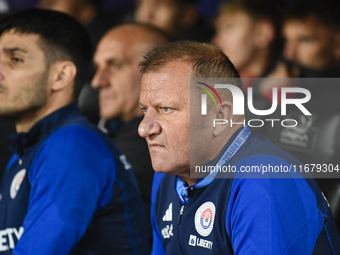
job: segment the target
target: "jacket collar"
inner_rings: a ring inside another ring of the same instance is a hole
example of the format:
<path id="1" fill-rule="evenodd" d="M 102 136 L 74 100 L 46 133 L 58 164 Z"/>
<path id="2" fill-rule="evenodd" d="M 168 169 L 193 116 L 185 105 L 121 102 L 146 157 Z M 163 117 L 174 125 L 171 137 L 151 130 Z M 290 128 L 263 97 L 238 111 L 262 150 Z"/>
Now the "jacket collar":
<path id="1" fill-rule="evenodd" d="M 224 147 L 223 149 L 217 157 L 217 158 L 212 161 L 208 161 L 203 164 L 203 166 L 215 166 L 217 163 L 221 166 L 230 161 L 231 159 L 245 143 L 249 137 L 251 133 L 248 126 L 240 129 L 235 132 Z M 181 177 L 177 176 L 175 182 L 175 189 L 179 197 L 183 204 L 187 203 L 188 197 L 188 189 L 191 188 L 197 189 L 206 187 L 214 180 L 218 172 L 207 174 L 210 176 L 202 176 L 202 178 L 197 178 L 197 182 L 189 187 Z M 231 149 L 234 148 L 236 144 L 237 149 Z"/>
<path id="2" fill-rule="evenodd" d="M 20 159 L 30 147 L 31 148 L 45 140 L 49 136 L 56 130 L 62 126 L 66 125 L 70 120 L 74 120 L 74 117 L 78 116 L 79 110 L 76 102 L 75 102 L 61 108 L 40 120 L 36 123 L 34 125 L 27 133 L 17 133 L 10 136 L 12 143 L 11 149 L 19 155 Z"/>

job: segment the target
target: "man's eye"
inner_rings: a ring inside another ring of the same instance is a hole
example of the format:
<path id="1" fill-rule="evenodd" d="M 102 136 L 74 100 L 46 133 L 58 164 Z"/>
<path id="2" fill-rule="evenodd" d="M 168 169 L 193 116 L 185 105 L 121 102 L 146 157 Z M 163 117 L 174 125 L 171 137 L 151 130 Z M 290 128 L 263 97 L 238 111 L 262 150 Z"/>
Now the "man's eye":
<path id="1" fill-rule="evenodd" d="M 147 108 L 141 108 L 145 114 L 146 111 L 147 113 Z"/>
<path id="2" fill-rule="evenodd" d="M 14 57 L 12 57 L 12 62 L 15 63 L 19 63 L 24 61 L 20 58 Z"/>
<path id="3" fill-rule="evenodd" d="M 170 108 L 168 107 L 164 107 L 162 108 L 164 112 L 169 112 L 170 110 Z"/>
<path id="4" fill-rule="evenodd" d="M 316 40 L 315 38 L 309 37 L 303 37 L 299 39 L 299 42 L 302 43 L 310 43 Z"/>
<path id="5" fill-rule="evenodd" d="M 117 70 L 121 69 L 123 65 L 120 63 L 113 63 L 112 62 L 111 67 L 113 70 Z"/>

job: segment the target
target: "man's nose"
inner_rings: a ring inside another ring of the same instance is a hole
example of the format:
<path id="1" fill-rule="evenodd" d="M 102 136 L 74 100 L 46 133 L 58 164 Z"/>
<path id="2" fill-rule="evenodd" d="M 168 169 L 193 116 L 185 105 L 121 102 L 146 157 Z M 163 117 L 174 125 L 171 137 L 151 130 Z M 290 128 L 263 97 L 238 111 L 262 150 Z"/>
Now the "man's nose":
<path id="1" fill-rule="evenodd" d="M 97 70 L 92 80 L 91 85 L 94 89 L 100 89 L 109 85 L 109 79 L 108 75 L 106 71 L 101 69 L 97 69 Z"/>
<path id="2" fill-rule="evenodd" d="M 5 69 L 3 64 L 1 60 L 0 61 L 0 81 L 3 81 L 5 77 L 4 74 L 4 69 Z"/>
<path id="3" fill-rule="evenodd" d="M 284 47 L 284 56 L 286 60 L 295 61 L 297 57 L 297 47 L 294 43 L 288 42 L 287 42 Z"/>
<path id="4" fill-rule="evenodd" d="M 157 117 L 156 113 L 155 113 L 150 110 L 150 111 L 145 113 L 144 117 L 139 126 L 138 131 L 139 135 L 144 138 L 149 137 L 149 136 L 159 134 L 161 131 L 161 126 L 157 118 Z"/>

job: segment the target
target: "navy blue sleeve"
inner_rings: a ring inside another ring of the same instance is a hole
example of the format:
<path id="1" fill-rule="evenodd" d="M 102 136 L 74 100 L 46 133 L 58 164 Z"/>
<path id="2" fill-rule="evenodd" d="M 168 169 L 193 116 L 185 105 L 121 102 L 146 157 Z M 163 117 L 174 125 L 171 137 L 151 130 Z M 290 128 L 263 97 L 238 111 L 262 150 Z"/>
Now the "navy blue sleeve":
<path id="1" fill-rule="evenodd" d="M 165 176 L 165 174 L 161 174 L 156 172 L 154 175 L 152 190 L 151 201 L 151 220 L 153 232 L 153 242 L 151 255 L 165 255 L 165 252 L 163 248 L 161 235 L 157 226 L 157 225 L 154 213 L 154 207 L 158 189 L 163 177 Z"/>
<path id="2" fill-rule="evenodd" d="M 251 254 L 312 254 L 317 238 L 323 227 L 323 222 L 318 208 L 316 196 L 304 178 L 238 178 L 236 173 L 231 188 L 231 192 L 226 215 L 226 230 L 231 239 L 235 255 L 240 254 L 244 255 Z M 235 165 L 238 169 L 241 166 L 251 166 L 259 162 L 274 165 L 289 165 L 284 160 L 274 157 L 260 155 L 243 160 Z"/>
<path id="3" fill-rule="evenodd" d="M 59 254 L 69 254 L 82 237 L 95 212 L 106 205 L 111 200 L 113 183 L 115 175 L 115 163 L 111 153 L 102 139 L 95 133 L 79 125 L 75 125 L 58 130 L 47 139 L 36 154 L 30 169 L 29 178 L 31 185 L 30 201 L 27 214 L 23 223 L 24 231 L 12 254 Z"/>

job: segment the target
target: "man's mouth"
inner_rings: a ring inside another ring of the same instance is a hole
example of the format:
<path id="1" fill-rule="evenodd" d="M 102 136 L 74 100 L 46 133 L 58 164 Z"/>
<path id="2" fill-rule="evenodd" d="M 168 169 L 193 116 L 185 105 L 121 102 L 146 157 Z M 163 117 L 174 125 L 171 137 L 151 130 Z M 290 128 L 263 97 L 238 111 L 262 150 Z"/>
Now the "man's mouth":
<path id="1" fill-rule="evenodd" d="M 158 143 L 149 143 L 150 150 L 152 147 L 154 149 L 164 147 L 164 146 Z"/>

